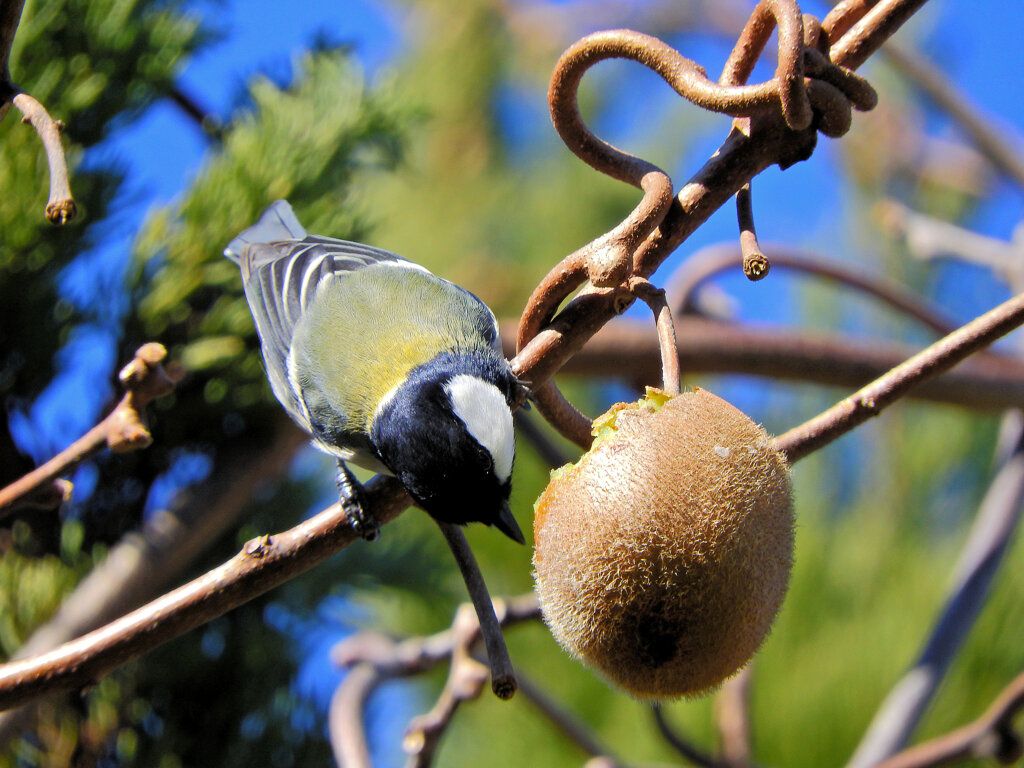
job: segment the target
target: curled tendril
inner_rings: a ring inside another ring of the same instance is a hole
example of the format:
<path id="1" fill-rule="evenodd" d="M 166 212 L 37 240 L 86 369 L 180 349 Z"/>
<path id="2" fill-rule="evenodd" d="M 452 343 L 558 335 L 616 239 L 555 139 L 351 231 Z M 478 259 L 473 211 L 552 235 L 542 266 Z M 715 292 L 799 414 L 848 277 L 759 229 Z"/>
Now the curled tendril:
<path id="1" fill-rule="evenodd" d="M 552 378 L 535 387 L 533 391 L 534 402 L 538 410 L 547 421 L 564 437 L 585 450 L 589 449 L 593 440 L 592 429 L 592 420 L 576 408 L 561 392 L 554 383 Z"/>
<path id="2" fill-rule="evenodd" d="M 871 8 L 875 3 L 870 0 L 840 0 L 824 18 L 821 25 L 823 31 L 830 41 L 837 41 L 845 35 Z"/>
<path id="3" fill-rule="evenodd" d="M 804 19 L 795 0 L 763 0 L 754 9 L 727 61 L 719 81 L 722 86 L 739 86 L 746 83 L 774 28 L 779 27 L 778 63 L 773 84 L 787 125 L 794 130 L 804 130 L 812 121 L 811 104 L 805 87 L 803 67 Z"/>
<path id="4" fill-rule="evenodd" d="M 716 83 L 707 76 L 705 69 L 659 39 L 632 30 L 611 30 L 586 36 L 568 48 L 555 67 L 547 95 L 554 126 L 569 149 L 594 169 L 643 190 L 641 203 L 617 227 L 566 257 L 547 274 L 528 301 L 518 328 L 517 347 L 520 352 L 544 330 L 558 325 L 556 315 L 562 303 L 589 280 L 592 287 L 584 290 L 611 298 L 616 312 L 624 311 L 636 297 L 630 283 L 648 276 L 653 269 L 648 252 L 673 235 L 663 227 L 686 207 L 683 192 L 676 198 L 669 175 L 651 163 L 620 150 L 591 133 L 579 112 L 577 94 L 583 76 L 594 64 L 613 57 L 637 61 L 661 76 L 678 94 L 702 108 L 747 120 L 746 132 L 757 131 L 759 120 L 781 117 L 790 131 L 840 136 L 850 128 L 852 109 L 870 110 L 878 99 L 868 82 L 829 58 L 830 25 L 802 13 L 795 0 L 761 0 L 751 14 Z M 533 392 L 539 411 L 565 435 L 580 445 L 590 445 L 589 420 L 570 404 L 551 381 L 536 380 Z M 752 85 L 746 83 L 776 27 L 778 31 L 778 62 L 773 79 Z M 757 253 L 756 240 L 751 244 L 750 273 L 755 278 L 765 275 L 768 263 Z M 753 238 L 752 213 L 745 231 Z"/>

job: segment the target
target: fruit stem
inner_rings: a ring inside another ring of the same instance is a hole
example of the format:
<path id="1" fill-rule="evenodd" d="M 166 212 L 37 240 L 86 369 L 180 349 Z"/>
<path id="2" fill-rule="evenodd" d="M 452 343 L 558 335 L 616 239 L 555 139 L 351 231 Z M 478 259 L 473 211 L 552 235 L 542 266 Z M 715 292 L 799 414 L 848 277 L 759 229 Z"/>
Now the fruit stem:
<path id="1" fill-rule="evenodd" d="M 678 395 L 680 391 L 680 373 L 678 351 L 675 330 L 674 317 L 666 299 L 665 291 L 656 287 L 646 279 L 635 277 L 629 280 L 629 291 L 649 305 L 654 315 L 658 332 L 661 355 L 663 379 L 662 389 L 672 395 Z"/>

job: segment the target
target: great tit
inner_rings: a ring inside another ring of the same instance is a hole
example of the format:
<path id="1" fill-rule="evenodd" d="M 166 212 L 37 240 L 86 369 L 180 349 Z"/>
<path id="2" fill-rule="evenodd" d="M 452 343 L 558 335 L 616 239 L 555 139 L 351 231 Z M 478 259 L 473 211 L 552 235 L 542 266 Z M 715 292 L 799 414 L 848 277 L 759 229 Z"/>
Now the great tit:
<path id="1" fill-rule="evenodd" d="M 508 506 L 514 451 L 512 408 L 525 397 L 525 390 L 502 355 L 494 314 L 473 294 L 392 253 L 361 244 L 308 234 L 286 200 L 278 200 L 251 226 L 231 241 L 223 253 L 240 265 L 246 298 L 252 311 L 271 388 L 294 421 L 310 434 L 316 447 L 337 458 L 341 502 L 359 514 L 359 488 L 344 462 L 397 476 L 419 506 L 440 522 L 464 524 L 477 521 L 492 525 L 521 544 L 525 539 Z M 373 521 L 357 521 L 365 537 L 372 538 Z"/>

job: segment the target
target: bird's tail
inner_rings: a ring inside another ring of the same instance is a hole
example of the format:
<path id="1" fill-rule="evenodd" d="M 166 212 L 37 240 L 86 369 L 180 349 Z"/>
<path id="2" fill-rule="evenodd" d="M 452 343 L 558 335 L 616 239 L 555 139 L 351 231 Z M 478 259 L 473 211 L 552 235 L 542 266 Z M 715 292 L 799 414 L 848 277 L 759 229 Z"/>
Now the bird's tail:
<path id="1" fill-rule="evenodd" d="M 292 240 L 303 240 L 308 234 L 295 215 L 289 203 L 282 198 L 270 205 L 262 214 L 256 223 L 242 232 L 232 240 L 224 250 L 224 255 L 238 263 L 244 250 L 247 245 Z"/>

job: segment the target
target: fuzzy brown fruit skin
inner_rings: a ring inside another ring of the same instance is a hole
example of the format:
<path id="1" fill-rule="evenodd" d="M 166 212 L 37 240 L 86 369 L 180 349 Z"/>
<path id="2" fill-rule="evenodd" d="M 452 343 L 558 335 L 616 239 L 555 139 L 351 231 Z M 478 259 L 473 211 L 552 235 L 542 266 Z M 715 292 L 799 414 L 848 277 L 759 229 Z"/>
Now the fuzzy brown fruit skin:
<path id="1" fill-rule="evenodd" d="M 712 689 L 743 666 L 763 642 L 786 593 L 793 552 L 793 519 L 788 465 L 767 434 L 738 409 L 703 389 L 673 397 L 656 412 L 644 405 L 616 406 L 615 432 L 597 443 L 577 465 L 556 474 L 536 504 L 534 575 L 545 619 L 562 646 L 633 696 L 649 699 L 695 695 Z"/>

